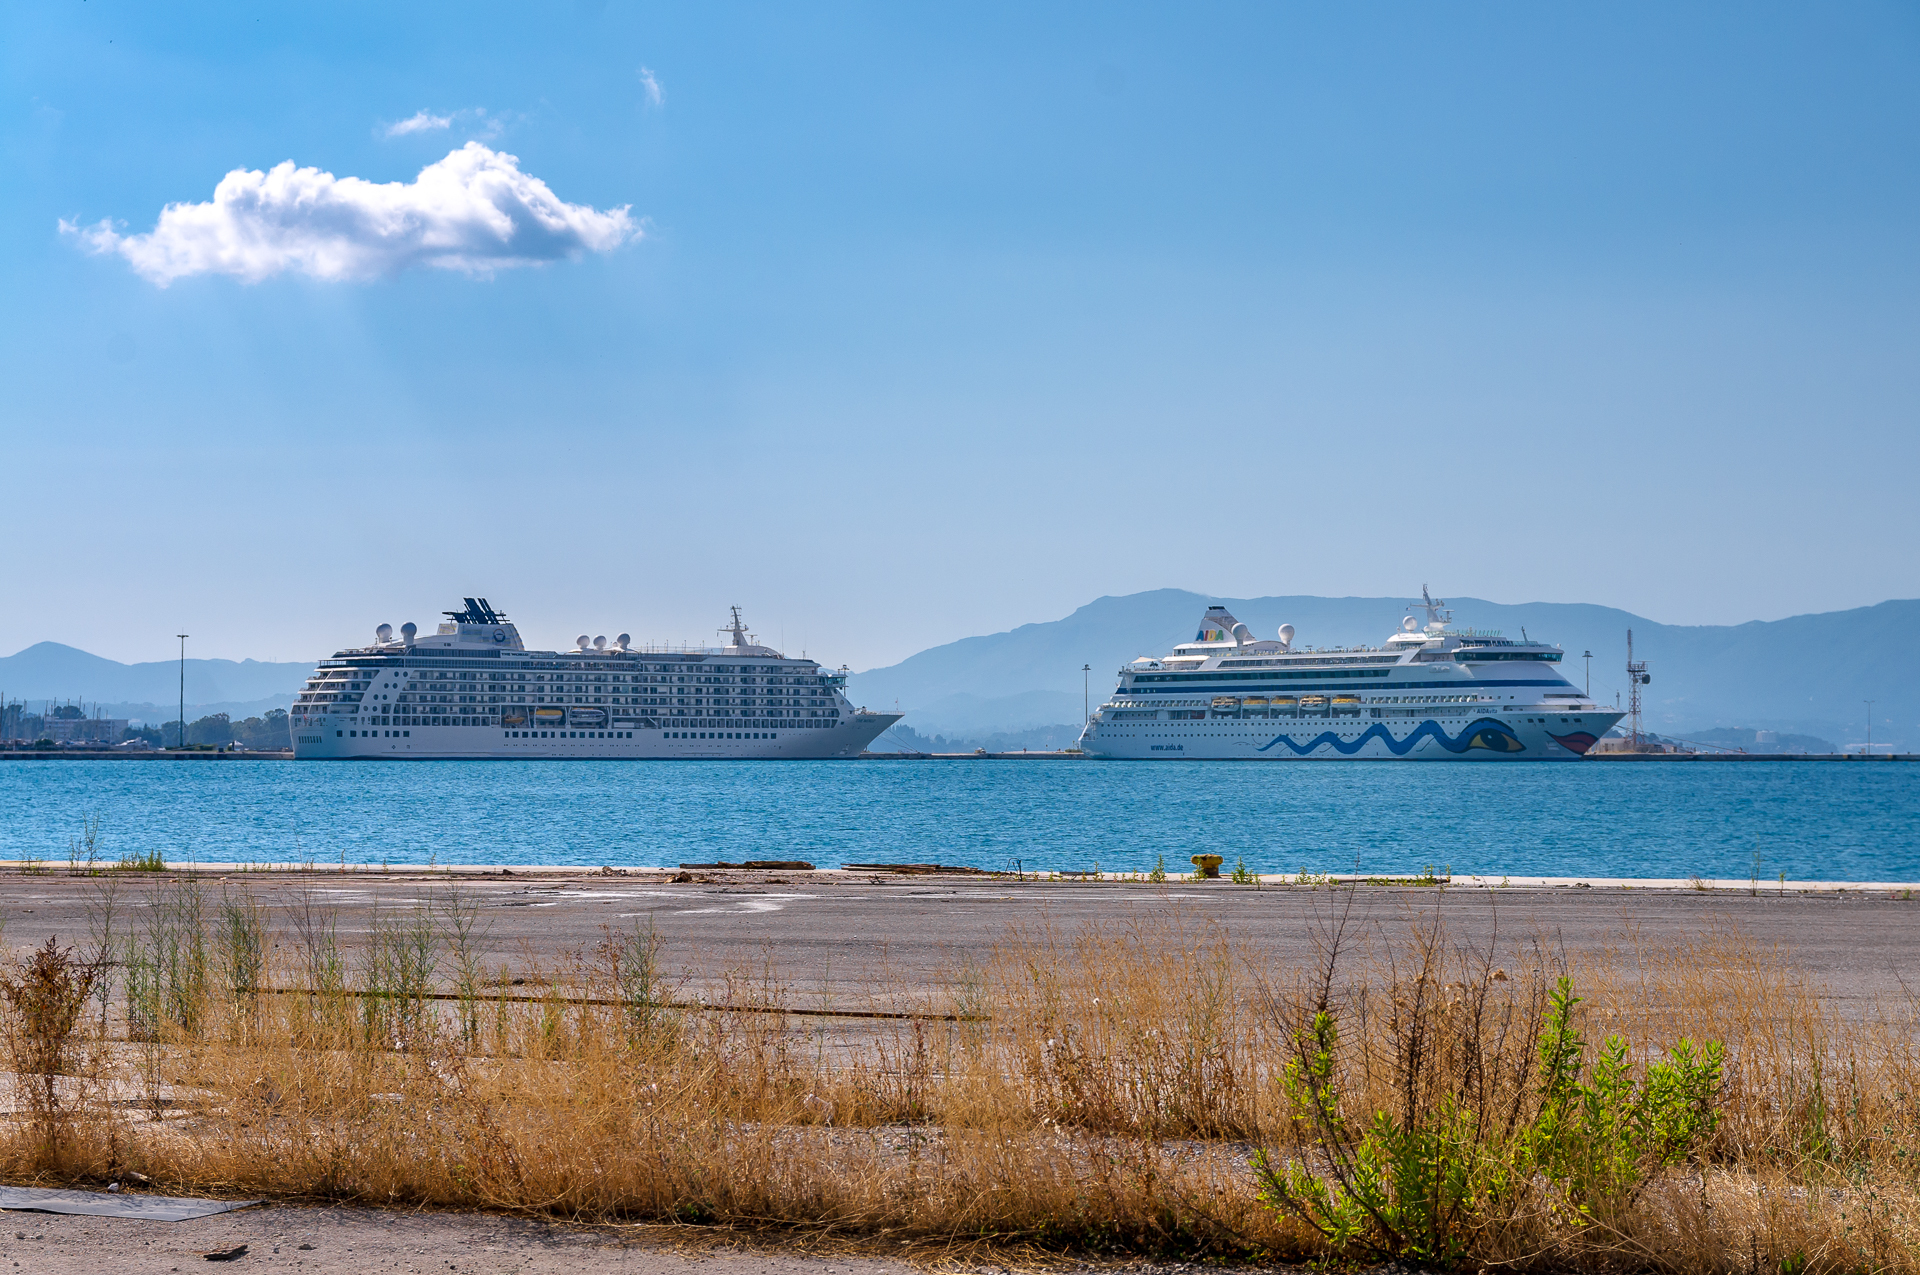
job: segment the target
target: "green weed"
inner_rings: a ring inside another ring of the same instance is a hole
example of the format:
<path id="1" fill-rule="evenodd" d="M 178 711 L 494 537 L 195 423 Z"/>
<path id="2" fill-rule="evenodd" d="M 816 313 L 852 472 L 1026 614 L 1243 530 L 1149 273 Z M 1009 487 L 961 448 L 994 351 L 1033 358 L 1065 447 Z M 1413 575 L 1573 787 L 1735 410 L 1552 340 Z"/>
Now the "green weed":
<path id="1" fill-rule="evenodd" d="M 1579 999 L 1566 976 L 1558 979 L 1543 1000 L 1493 1002 L 1484 980 L 1477 992 L 1458 982 L 1446 996 L 1425 976 L 1399 997 L 1390 1014 L 1394 1074 L 1402 1077 L 1399 1109 L 1356 1113 L 1347 1099 L 1338 1012 L 1324 998 L 1297 1031 L 1281 1083 L 1300 1154 L 1279 1161 L 1263 1149 L 1252 1158 L 1261 1202 L 1314 1228 L 1340 1258 L 1401 1259 L 1445 1267 L 1497 1257 L 1474 1249 L 1482 1237 L 1546 1217 L 1556 1231 L 1578 1230 L 1624 1212 L 1657 1170 L 1687 1162 L 1715 1128 L 1724 1057 L 1722 1045 L 1679 1040 L 1664 1057 L 1636 1070 L 1621 1035 L 1590 1049 L 1573 1022 Z M 1533 1051 L 1512 1047 L 1516 1013 L 1520 1022 L 1534 1021 Z"/>

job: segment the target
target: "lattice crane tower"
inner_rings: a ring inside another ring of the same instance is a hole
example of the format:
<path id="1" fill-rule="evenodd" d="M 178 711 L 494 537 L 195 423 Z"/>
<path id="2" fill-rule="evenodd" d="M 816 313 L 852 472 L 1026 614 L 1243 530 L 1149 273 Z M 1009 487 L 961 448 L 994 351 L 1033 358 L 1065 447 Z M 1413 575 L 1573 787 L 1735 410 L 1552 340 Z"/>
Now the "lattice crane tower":
<path id="1" fill-rule="evenodd" d="M 1652 680 L 1647 671 L 1647 663 L 1643 660 L 1637 662 L 1634 658 L 1632 629 L 1627 630 L 1627 660 L 1629 727 L 1632 748 L 1637 750 L 1641 743 L 1641 688 Z"/>

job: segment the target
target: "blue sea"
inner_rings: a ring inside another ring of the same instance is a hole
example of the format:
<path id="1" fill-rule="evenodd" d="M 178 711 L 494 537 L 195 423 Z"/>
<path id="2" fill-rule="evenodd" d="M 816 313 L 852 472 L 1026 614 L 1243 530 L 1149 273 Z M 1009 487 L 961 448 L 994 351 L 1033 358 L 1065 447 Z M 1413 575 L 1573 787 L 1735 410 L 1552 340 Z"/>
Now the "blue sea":
<path id="1" fill-rule="evenodd" d="M 1010 760 L 937 762 L 427 762 L 377 763 L 62 761 L 0 763 L 0 858 L 63 861 L 86 820 L 97 819 L 102 858 L 157 852 L 171 862 L 657 866 L 720 860 L 805 859 L 825 868 L 848 862 L 939 862 L 991 869 L 1149 871 L 1160 857 L 1175 871 L 1194 853 L 1215 852 L 1260 872 L 1414 873 L 1431 864 L 1458 874 L 1920 881 L 1920 765 L 1901 763 L 1589 763 L 1522 765 L 1109 763 Z"/>

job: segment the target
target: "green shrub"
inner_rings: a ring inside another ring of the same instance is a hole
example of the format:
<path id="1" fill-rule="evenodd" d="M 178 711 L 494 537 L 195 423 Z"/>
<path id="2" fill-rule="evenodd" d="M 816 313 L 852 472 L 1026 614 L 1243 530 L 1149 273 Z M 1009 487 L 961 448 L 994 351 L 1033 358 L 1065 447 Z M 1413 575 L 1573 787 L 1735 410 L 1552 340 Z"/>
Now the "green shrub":
<path id="1" fill-rule="evenodd" d="M 1425 976 L 1395 1003 L 1391 1016 L 1401 1112 L 1378 1108 L 1363 1122 L 1348 1114 L 1352 1104 L 1343 1093 L 1339 1023 L 1324 995 L 1295 1039 L 1281 1082 L 1299 1152 L 1281 1162 L 1263 1149 L 1252 1160 L 1263 1203 L 1308 1223 L 1341 1256 L 1401 1257 L 1444 1267 L 1494 1255 L 1475 1252 L 1477 1239 L 1526 1215 L 1561 1237 L 1626 1209 L 1661 1169 L 1686 1162 L 1714 1128 L 1725 1051 L 1717 1041 L 1698 1047 L 1684 1038 L 1635 1076 L 1625 1039 L 1612 1035 L 1591 1055 L 1572 1019 L 1580 999 L 1563 976 L 1545 996 L 1544 1013 L 1521 1014 L 1536 1025 L 1532 1052 L 1505 1048 L 1498 1005 L 1490 1015 L 1484 987 L 1443 1000 Z"/>

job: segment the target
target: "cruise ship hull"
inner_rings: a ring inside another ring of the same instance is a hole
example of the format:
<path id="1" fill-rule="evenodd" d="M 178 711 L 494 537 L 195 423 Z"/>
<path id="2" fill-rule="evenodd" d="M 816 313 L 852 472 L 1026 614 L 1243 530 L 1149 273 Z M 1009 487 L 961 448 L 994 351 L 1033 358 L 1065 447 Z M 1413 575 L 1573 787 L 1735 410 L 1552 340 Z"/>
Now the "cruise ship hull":
<path id="1" fill-rule="evenodd" d="M 1569 714 L 1478 715 L 1470 717 L 1348 721 L 1225 718 L 1187 723 L 1104 724 L 1082 737 L 1081 747 L 1091 756 L 1113 759 L 1160 760 L 1386 760 L 1453 761 L 1577 760 L 1622 718 L 1615 711 L 1585 711 Z"/>
<path id="2" fill-rule="evenodd" d="M 439 725 L 362 728 L 348 725 L 295 733 L 296 760 L 577 759 L 627 760 L 668 759 L 804 760 L 856 757 L 901 715 L 864 713 L 822 729 L 751 730 L 697 730 L 633 727 L 593 731 L 512 731 L 496 726 Z"/>

